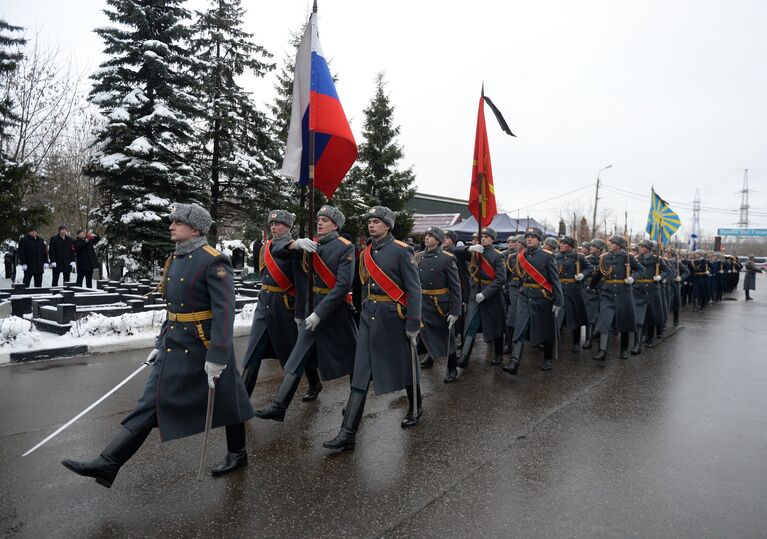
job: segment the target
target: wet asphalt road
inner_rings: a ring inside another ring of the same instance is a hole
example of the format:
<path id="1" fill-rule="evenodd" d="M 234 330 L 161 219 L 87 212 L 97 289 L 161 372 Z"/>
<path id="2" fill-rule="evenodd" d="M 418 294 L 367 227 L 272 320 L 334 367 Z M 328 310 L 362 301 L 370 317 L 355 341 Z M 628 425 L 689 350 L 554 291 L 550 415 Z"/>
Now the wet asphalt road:
<path id="1" fill-rule="evenodd" d="M 110 491 L 68 471 L 58 463 L 63 458 L 93 458 L 105 446 L 140 393 L 144 374 L 45 447 L 23 459 L 19 456 L 137 367 L 147 351 L 0 367 L 0 535 L 11 537 L 588 537 L 759 537 L 767 535 L 767 368 L 765 364 L 767 299 L 746 303 L 740 290 L 737 301 L 726 301 L 696 315 L 684 312 L 681 327 L 671 330 L 661 346 L 627 361 L 617 360 L 614 338 L 606 366 L 590 360 L 591 353 L 569 354 L 569 340 L 560 343 L 560 359 L 551 373 L 540 372 L 540 352 L 527 352 L 516 379 L 489 365 L 480 347 L 458 384 L 443 385 L 444 365 L 425 371 L 425 410 L 421 425 L 405 432 L 398 427 L 407 405 L 404 393 L 369 398 L 355 453 L 330 454 L 320 444 L 337 433 L 349 388 L 346 380 L 327 383 L 317 403 L 294 402 L 285 425 L 254 419 L 247 426 L 251 466 L 242 474 L 196 482 L 201 435 L 160 445 L 155 433 L 124 468 Z M 271 398 L 281 378 L 277 362 L 269 360 L 252 400 L 259 408 Z M 225 453 L 223 431 L 215 431 L 210 464 Z"/>

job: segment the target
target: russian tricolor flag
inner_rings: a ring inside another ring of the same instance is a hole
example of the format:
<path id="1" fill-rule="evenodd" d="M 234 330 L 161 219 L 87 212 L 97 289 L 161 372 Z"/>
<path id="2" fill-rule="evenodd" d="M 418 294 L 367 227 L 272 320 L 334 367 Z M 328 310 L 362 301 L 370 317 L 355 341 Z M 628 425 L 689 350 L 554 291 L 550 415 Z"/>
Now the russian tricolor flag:
<path id="1" fill-rule="evenodd" d="M 314 155 L 314 186 L 327 196 L 331 197 L 357 158 L 357 146 L 336 91 L 330 72 L 318 39 L 316 8 L 314 9 L 298 49 L 295 65 L 291 120 L 284 161 L 280 174 L 303 184 L 309 184 L 309 170 L 311 162 L 309 138 L 312 130 L 315 138 Z"/>

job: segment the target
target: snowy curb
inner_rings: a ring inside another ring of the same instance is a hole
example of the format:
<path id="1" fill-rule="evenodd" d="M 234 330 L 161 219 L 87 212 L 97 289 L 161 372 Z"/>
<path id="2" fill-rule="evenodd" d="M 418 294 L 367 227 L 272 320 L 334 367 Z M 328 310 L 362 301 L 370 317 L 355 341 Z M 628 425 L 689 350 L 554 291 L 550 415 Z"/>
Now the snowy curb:
<path id="1" fill-rule="evenodd" d="M 102 354 L 152 348 L 157 333 L 145 333 L 137 335 L 121 337 L 112 336 L 104 342 L 78 345 L 73 343 L 69 345 L 54 348 L 22 350 L 18 351 L 0 351 L 0 367 L 30 361 L 62 359 L 82 355 Z M 250 335 L 250 323 L 234 326 L 234 338 Z"/>

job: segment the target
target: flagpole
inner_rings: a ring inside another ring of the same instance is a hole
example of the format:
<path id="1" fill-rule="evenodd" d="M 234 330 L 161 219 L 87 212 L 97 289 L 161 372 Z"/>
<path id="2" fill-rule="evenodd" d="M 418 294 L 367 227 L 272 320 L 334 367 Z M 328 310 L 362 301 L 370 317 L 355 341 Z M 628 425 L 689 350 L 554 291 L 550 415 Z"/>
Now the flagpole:
<path id="1" fill-rule="evenodd" d="M 309 109 L 310 126 L 309 131 L 309 178 L 307 206 L 308 206 L 307 227 L 308 237 L 313 239 L 315 233 L 314 216 L 315 194 L 314 190 L 315 184 L 315 132 L 311 127 L 312 123 L 311 121 L 313 113 L 311 100 L 310 98 Z M 307 316 L 313 312 L 314 304 L 314 297 L 313 290 L 314 282 L 313 253 L 308 251 L 307 262 L 308 260 L 307 277 L 307 308 L 305 314 Z M 313 4 L 312 16 L 316 17 L 317 9 L 317 1 L 315 0 Z M 312 82 L 311 63 L 310 64 L 310 87 Z M 313 39 L 313 30 L 309 33 Z"/>

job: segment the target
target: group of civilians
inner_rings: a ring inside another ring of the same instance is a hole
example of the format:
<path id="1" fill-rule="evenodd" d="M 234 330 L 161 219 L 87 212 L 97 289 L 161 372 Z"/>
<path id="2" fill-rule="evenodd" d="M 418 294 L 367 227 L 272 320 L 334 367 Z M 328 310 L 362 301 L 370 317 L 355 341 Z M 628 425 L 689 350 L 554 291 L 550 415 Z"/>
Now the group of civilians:
<path id="1" fill-rule="evenodd" d="M 87 231 L 79 229 L 73 239 L 69 234 L 68 226 L 62 225 L 58 227 L 58 234 L 50 238 L 48 244 L 40 237 L 37 228 L 33 226 L 29 227 L 26 234 L 19 240 L 18 251 L 18 262 L 24 271 L 23 282 L 28 288 L 34 280 L 34 287 L 41 287 L 44 270 L 51 268 L 53 273 L 52 286 L 58 286 L 59 277 L 63 275 L 63 283 L 69 283 L 72 272 L 77 274 L 76 286 L 82 286 L 84 280 L 88 288 L 92 288 L 93 271 L 100 266 L 96 255 L 95 246 L 101 238 L 91 229 Z"/>

